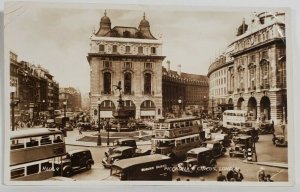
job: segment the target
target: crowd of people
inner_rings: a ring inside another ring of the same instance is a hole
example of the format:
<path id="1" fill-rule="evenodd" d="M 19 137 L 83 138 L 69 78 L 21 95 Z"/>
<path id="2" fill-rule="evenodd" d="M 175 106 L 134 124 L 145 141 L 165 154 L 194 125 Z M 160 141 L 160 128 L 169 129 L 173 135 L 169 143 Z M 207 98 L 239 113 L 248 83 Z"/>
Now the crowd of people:
<path id="1" fill-rule="evenodd" d="M 244 178 L 243 174 L 242 174 L 240 169 L 237 169 L 233 168 L 229 171 L 228 172 L 226 176 L 225 176 L 222 171 L 219 171 L 219 175 L 217 177 L 217 181 L 227 181 L 232 182 L 237 181 L 235 182 L 240 182 L 244 180 Z M 271 175 L 265 173 L 265 169 L 262 167 L 261 167 L 257 174 L 257 181 L 262 182 L 273 182 L 272 178 L 271 180 Z"/>

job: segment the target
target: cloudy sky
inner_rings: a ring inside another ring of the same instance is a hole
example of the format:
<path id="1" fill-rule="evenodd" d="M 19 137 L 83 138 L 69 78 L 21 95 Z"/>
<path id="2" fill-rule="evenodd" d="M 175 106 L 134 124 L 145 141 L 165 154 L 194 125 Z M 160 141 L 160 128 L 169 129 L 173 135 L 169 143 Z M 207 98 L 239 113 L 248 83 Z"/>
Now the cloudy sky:
<path id="1" fill-rule="evenodd" d="M 84 4 L 50 4 L 24 3 L 14 2 L 5 4 L 5 51 L 11 50 L 19 55 L 19 60 L 24 60 L 35 64 L 39 64 L 50 71 L 54 76 L 55 80 L 59 82 L 61 87 L 68 86 L 78 87 L 84 93 L 89 92 L 89 65 L 86 58 L 89 48 L 89 38 L 94 28 L 98 30 L 101 18 L 106 8 L 113 27 L 117 25 L 137 27 L 145 11 L 147 20 L 150 22 L 152 34 L 157 37 L 161 34 L 163 39 L 163 53 L 166 57 L 165 61 L 170 60 L 172 69 L 177 70 L 180 63 L 184 72 L 206 75 L 211 60 L 214 60 L 217 55 L 225 50 L 226 46 L 234 39 L 237 27 L 241 24 L 243 18 L 246 18 L 246 23 L 251 14 L 249 10 L 241 12 L 233 11 L 212 11 L 187 8 L 188 7 L 172 7 L 120 6 Z"/>

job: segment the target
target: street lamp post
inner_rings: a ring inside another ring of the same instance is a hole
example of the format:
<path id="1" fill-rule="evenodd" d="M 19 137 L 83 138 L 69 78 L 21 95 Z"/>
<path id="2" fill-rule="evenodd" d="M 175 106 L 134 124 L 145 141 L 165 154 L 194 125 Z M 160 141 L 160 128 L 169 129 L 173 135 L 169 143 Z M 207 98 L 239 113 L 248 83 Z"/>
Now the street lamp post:
<path id="1" fill-rule="evenodd" d="M 97 103 L 98 105 L 98 132 L 97 145 L 100 146 L 102 145 L 101 139 L 101 135 L 100 131 L 101 127 L 100 116 L 101 103 L 99 99 Z"/>
<path id="2" fill-rule="evenodd" d="M 178 100 L 179 106 L 179 116 L 181 116 L 181 106 L 182 100 L 180 96 Z"/>
<path id="3" fill-rule="evenodd" d="M 66 115 L 67 101 L 65 101 L 63 102 L 64 110 L 64 117 L 62 123 L 62 130 L 64 134 L 65 138 L 67 135 L 66 134 L 65 127 L 66 119 Z"/>
<path id="4" fill-rule="evenodd" d="M 110 134 L 110 128 L 109 121 L 106 122 L 107 130 L 107 146 L 111 145 L 110 144 L 109 139 L 110 141 L 110 136 L 109 138 Z M 119 125 L 120 127 L 120 122 Z"/>

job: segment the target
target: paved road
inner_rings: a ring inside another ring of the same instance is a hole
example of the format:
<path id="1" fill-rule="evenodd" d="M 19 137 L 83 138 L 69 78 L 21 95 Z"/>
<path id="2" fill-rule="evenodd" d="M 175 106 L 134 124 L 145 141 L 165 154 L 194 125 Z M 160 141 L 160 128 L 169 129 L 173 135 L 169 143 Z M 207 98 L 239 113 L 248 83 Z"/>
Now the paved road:
<path id="1" fill-rule="evenodd" d="M 69 150 L 83 148 L 88 148 L 91 150 L 93 157 L 95 161 L 95 164 L 90 171 L 83 171 L 71 177 L 77 180 L 110 180 L 110 170 L 103 167 L 101 162 L 104 157 L 104 152 L 106 149 L 106 147 L 91 147 L 77 146 L 73 146 L 67 145 L 67 151 Z M 287 148 L 283 148 L 275 147 L 272 143 L 272 135 L 261 135 L 259 141 L 256 145 L 258 157 L 258 161 L 264 161 L 283 162 L 287 163 Z M 228 152 L 227 152 L 224 157 L 217 159 L 217 167 L 223 170 L 223 173 L 226 174 L 228 169 L 232 167 L 240 168 L 243 174 L 246 181 L 257 181 L 257 172 L 261 166 L 260 165 L 248 164 L 244 163 L 241 158 L 230 158 Z M 266 173 L 271 175 L 274 181 L 288 181 L 288 169 L 277 168 L 264 166 Z M 192 181 L 200 181 L 200 177 L 180 176 L 175 171 L 173 175 L 173 181 L 180 177 L 182 181 L 188 179 Z M 215 181 L 218 173 L 217 171 L 213 171 L 215 172 L 206 173 L 204 177 L 205 181 Z M 143 149 L 150 149 L 150 145 L 146 145 L 148 146 L 143 146 Z"/>

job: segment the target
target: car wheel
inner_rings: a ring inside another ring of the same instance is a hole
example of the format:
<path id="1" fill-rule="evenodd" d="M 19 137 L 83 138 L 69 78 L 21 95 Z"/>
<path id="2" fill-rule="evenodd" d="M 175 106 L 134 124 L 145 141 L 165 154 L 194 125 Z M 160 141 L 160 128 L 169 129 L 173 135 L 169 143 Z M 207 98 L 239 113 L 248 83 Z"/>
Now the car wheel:
<path id="1" fill-rule="evenodd" d="M 68 177 L 70 177 L 72 174 L 72 168 L 71 167 L 67 167 L 64 171 L 63 169 L 63 176 Z"/>
<path id="2" fill-rule="evenodd" d="M 91 163 L 89 162 L 87 163 L 86 164 L 86 170 L 90 170 L 91 168 Z"/>

